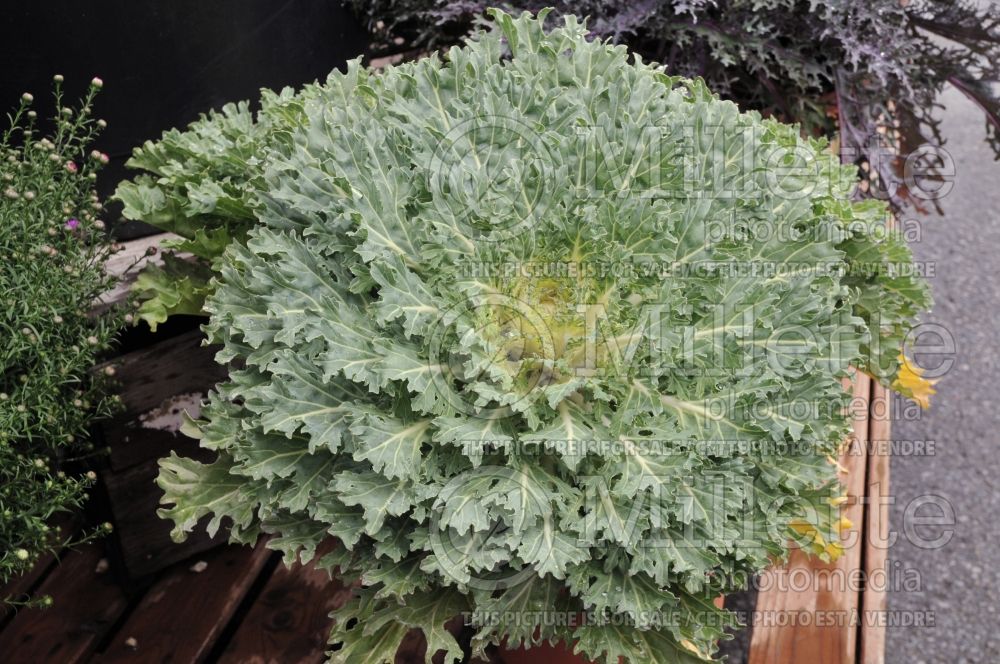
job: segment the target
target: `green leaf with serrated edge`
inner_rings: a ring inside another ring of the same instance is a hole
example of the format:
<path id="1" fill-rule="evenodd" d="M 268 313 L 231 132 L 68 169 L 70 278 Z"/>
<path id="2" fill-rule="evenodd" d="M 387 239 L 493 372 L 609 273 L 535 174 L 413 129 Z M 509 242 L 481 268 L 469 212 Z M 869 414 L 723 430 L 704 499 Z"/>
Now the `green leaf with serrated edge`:
<path id="1" fill-rule="evenodd" d="M 301 359 L 291 354 L 281 354 L 271 366 L 271 380 L 243 393 L 247 409 L 260 414 L 261 427 L 268 432 L 279 432 L 290 436 L 299 432 L 308 437 L 308 451 L 314 452 L 320 449 L 336 453 L 358 410 L 356 399 L 365 395 L 362 391 L 346 381 L 320 380 Z"/>
<path id="2" fill-rule="evenodd" d="M 349 507 L 328 492 L 324 492 L 316 497 L 310 506 L 309 511 L 312 518 L 327 525 L 327 532 L 341 540 L 342 544 L 348 549 L 353 548 L 359 541 L 367 525 L 363 511 L 357 507 Z"/>
<path id="3" fill-rule="evenodd" d="M 402 606 L 389 606 L 374 613 L 365 625 L 365 630 L 379 630 L 384 624 L 399 623 L 422 630 L 427 643 L 425 663 L 432 664 L 435 657 L 443 657 L 444 663 L 460 662 L 465 658 L 461 647 L 446 625 L 456 617 L 468 610 L 469 605 L 466 597 L 453 589 L 442 592 L 422 592 L 409 597 Z"/>
<path id="4" fill-rule="evenodd" d="M 568 578 L 569 586 L 574 594 L 579 597 L 586 607 L 600 614 L 608 611 L 626 615 L 640 625 L 662 611 L 677 604 L 677 597 L 654 582 L 652 578 L 644 574 L 631 574 L 618 570 L 605 571 L 591 563 L 587 565 L 575 568 Z"/>
<path id="5" fill-rule="evenodd" d="M 469 418 L 458 417 L 437 417 L 434 421 L 435 428 L 434 437 L 435 442 L 450 444 L 457 447 L 477 466 L 481 465 L 484 454 L 488 451 L 503 451 L 513 443 L 513 437 L 504 431 L 502 419 L 495 417 Z"/>
<path id="6" fill-rule="evenodd" d="M 511 562 L 511 552 L 515 547 L 520 538 L 507 530 L 499 529 L 483 532 L 458 533 L 450 530 L 432 531 L 425 550 L 433 552 L 422 559 L 421 569 L 428 573 L 432 573 L 462 587 L 470 583 L 473 577 L 490 577 L 493 573 L 503 569 Z"/>
<path id="7" fill-rule="evenodd" d="M 343 607 L 333 613 L 335 625 L 330 635 L 329 642 L 333 649 L 330 653 L 330 664 L 353 664 L 359 661 L 369 662 L 373 664 L 394 664 L 396 660 L 396 652 L 411 628 L 401 623 L 392 621 L 384 621 L 377 629 L 373 629 L 369 623 L 375 611 L 376 603 L 372 593 L 362 595 L 359 601 L 349 602 Z"/>
<path id="8" fill-rule="evenodd" d="M 398 562 L 407 556 L 411 549 L 409 534 L 405 517 L 391 520 L 387 527 L 378 533 L 374 545 L 375 554 L 380 557 L 385 557 L 394 562 Z"/>
<path id="9" fill-rule="evenodd" d="M 432 419 L 425 419 L 407 422 L 394 418 L 381 417 L 372 413 L 368 413 L 351 425 L 351 431 L 355 436 L 355 447 L 354 458 L 358 461 L 368 461 L 376 471 L 391 479 L 396 478 L 414 479 L 420 471 L 420 458 L 422 446 L 430 440 Z"/>
<path id="10" fill-rule="evenodd" d="M 571 470 L 575 470 L 585 455 L 587 445 L 607 437 L 601 434 L 602 426 L 590 420 L 581 407 L 563 401 L 556 407 L 556 416 L 548 426 L 538 431 L 520 436 L 521 443 L 538 444 L 557 453 L 559 457 Z"/>
<path id="11" fill-rule="evenodd" d="M 401 257 L 394 256 L 384 263 L 373 263 L 371 274 L 379 287 L 380 299 L 376 309 L 379 323 L 383 324 L 401 318 L 405 321 L 404 325 L 405 335 L 408 338 L 418 333 L 425 335 L 430 327 L 440 320 L 441 313 L 436 304 L 437 300 L 418 277 L 407 269 Z"/>
<path id="12" fill-rule="evenodd" d="M 564 584 L 548 575 L 539 579 L 533 579 L 529 582 L 515 584 L 501 592 L 480 592 L 474 595 L 475 609 L 469 617 L 469 622 L 478 629 L 473 639 L 474 650 L 491 642 L 506 639 L 506 647 L 510 649 L 537 645 L 557 635 L 555 620 L 546 620 L 545 615 L 561 612 L 579 613 L 581 607 L 566 597 Z"/>
<path id="13" fill-rule="evenodd" d="M 341 502 L 348 506 L 359 506 L 363 509 L 367 525 L 365 531 L 369 536 L 381 529 L 385 519 L 389 516 L 398 516 L 403 514 L 412 506 L 414 496 L 412 490 L 404 480 L 392 480 L 373 472 L 358 472 L 344 471 L 334 481 L 333 486 Z"/>
<path id="14" fill-rule="evenodd" d="M 621 450 L 618 460 L 608 466 L 605 472 L 616 477 L 615 491 L 625 497 L 633 498 L 641 491 L 673 491 L 679 478 L 684 477 L 693 467 L 695 463 L 693 453 L 676 443 L 676 433 L 670 429 L 658 429 L 652 424 L 645 428 L 651 436 L 618 436 Z"/>
<path id="15" fill-rule="evenodd" d="M 646 653 L 640 644 L 634 629 L 625 624 L 615 624 L 584 624 L 574 630 L 573 635 L 577 641 L 573 648 L 574 653 L 585 655 L 587 659 L 598 664 L 617 664 L 621 661 L 632 662 L 645 661 Z M 677 664 L 689 664 L 681 659 Z"/>
<path id="16" fill-rule="evenodd" d="M 399 601 L 404 601 L 409 596 L 417 592 L 430 590 L 432 583 L 432 579 L 420 569 L 421 556 L 412 556 L 398 561 L 379 559 L 378 563 L 364 572 L 361 579 L 367 586 L 377 587 L 376 598 L 394 598 Z"/>
<path id="17" fill-rule="evenodd" d="M 307 565 L 315 556 L 317 547 L 325 539 L 326 529 L 324 524 L 310 519 L 287 515 L 273 516 L 262 520 L 261 527 L 263 533 L 275 535 L 267 540 L 267 547 L 273 550 L 281 552 L 284 560 L 289 564 L 297 562 Z"/>
<path id="18" fill-rule="evenodd" d="M 705 536 L 712 533 L 706 529 L 693 526 L 680 528 L 670 528 L 652 531 L 632 561 L 630 571 L 634 573 L 643 572 L 661 584 L 682 581 L 686 589 L 697 590 L 702 588 L 706 582 L 708 573 L 722 563 L 722 556 L 706 545 L 714 539 Z"/>
<path id="19" fill-rule="evenodd" d="M 561 579 L 565 578 L 567 571 L 572 565 L 584 562 L 589 558 L 589 548 L 578 540 L 575 534 L 559 526 L 553 518 L 546 518 L 522 536 L 518 548 L 521 556 L 526 563 L 533 565 L 538 576 L 552 575 L 554 578 Z"/>
<path id="20" fill-rule="evenodd" d="M 146 322 L 152 331 L 156 331 L 158 325 L 166 321 L 169 316 L 178 314 L 201 315 L 205 299 L 212 289 L 209 283 L 212 274 L 207 265 L 197 261 L 184 259 L 165 251 L 162 255 L 163 265 L 152 264 L 146 265 L 140 272 L 130 289 L 139 299 L 138 318 Z"/>
<path id="21" fill-rule="evenodd" d="M 221 457 L 211 464 L 205 464 L 173 454 L 160 461 L 160 474 L 156 483 L 165 492 L 160 503 L 165 506 L 156 512 L 162 518 L 171 520 L 175 523 L 171 535 L 174 541 L 183 541 L 203 516 L 212 515 L 207 527 L 208 534 L 214 536 L 225 518 L 231 519 L 237 528 L 248 528 L 254 519 L 254 504 L 245 493 L 245 481 L 231 474 L 234 466 L 231 460 Z"/>
<path id="22" fill-rule="evenodd" d="M 694 652 L 683 644 L 678 643 L 661 629 L 640 631 L 636 637 L 647 657 L 646 661 L 656 664 L 700 664 L 709 659 L 709 654 L 716 649 L 713 643 L 706 649 L 699 649 L 698 653 Z"/>
<path id="23" fill-rule="evenodd" d="M 581 479 L 585 486 L 585 491 L 578 511 L 581 518 L 571 523 L 582 543 L 598 544 L 599 541 L 617 543 L 630 548 L 636 547 L 643 540 L 650 527 L 651 513 L 650 498 L 645 496 L 629 499 L 622 495 L 612 492 L 604 478 L 599 476 Z"/>

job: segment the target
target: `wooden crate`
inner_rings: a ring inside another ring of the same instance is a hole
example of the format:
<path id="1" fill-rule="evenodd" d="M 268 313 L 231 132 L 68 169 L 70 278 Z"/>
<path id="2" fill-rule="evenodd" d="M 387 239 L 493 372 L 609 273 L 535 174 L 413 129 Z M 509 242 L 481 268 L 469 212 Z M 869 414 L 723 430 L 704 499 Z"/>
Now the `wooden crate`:
<path id="1" fill-rule="evenodd" d="M 853 441 L 843 449 L 839 462 L 847 472 L 841 475 L 850 499 L 843 512 L 854 524 L 847 535 L 850 545 L 836 563 L 826 564 L 796 551 L 786 566 L 765 572 L 773 577 L 758 595 L 748 661 L 752 664 L 846 664 L 850 663 L 879 664 L 884 663 L 886 595 L 883 587 L 870 587 L 864 580 L 885 564 L 887 552 L 888 503 L 877 498 L 887 495 L 889 476 L 888 445 L 871 445 L 890 438 L 889 394 L 885 388 L 863 374 L 855 377 L 854 402 L 866 404 L 853 415 Z M 808 585 L 808 591 L 787 591 L 773 576 L 783 574 L 797 577 L 796 588 Z M 858 589 L 842 581 L 853 576 L 863 581 Z"/>

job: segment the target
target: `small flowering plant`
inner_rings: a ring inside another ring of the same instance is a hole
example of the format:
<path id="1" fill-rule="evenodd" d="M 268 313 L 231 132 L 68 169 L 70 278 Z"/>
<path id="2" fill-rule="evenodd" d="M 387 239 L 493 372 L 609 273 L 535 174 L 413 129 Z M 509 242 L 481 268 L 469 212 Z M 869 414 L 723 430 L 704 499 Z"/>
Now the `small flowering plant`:
<path id="1" fill-rule="evenodd" d="M 51 135 L 40 136 L 32 95 L 25 93 L 10 117 L 10 125 L 0 136 L 0 253 L 4 258 L 0 265 L 0 584 L 31 568 L 42 552 L 66 542 L 52 525 L 52 515 L 80 506 L 95 476 L 70 471 L 94 449 L 86 435 L 91 418 L 109 413 L 115 400 L 106 393 L 107 372 L 92 372 L 99 354 L 110 346 L 118 324 L 116 312 L 92 315 L 92 303 L 113 286 L 115 278 L 105 273 L 103 265 L 114 248 L 99 217 L 103 209 L 93 189 L 96 175 L 108 156 L 88 149 L 104 122 L 92 117 L 92 102 L 102 82 L 95 78 L 77 109 L 63 106 L 62 76 L 55 79 L 56 114 Z M 20 602 L 22 598 L 0 596 L 0 602 Z"/>

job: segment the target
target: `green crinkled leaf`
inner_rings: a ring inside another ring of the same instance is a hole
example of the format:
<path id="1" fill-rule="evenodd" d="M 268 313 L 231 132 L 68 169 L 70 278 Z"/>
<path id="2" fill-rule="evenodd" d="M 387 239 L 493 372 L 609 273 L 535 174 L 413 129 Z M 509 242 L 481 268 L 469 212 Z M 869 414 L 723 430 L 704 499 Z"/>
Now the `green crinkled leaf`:
<path id="1" fill-rule="evenodd" d="M 470 622 L 479 629 L 474 637 L 474 648 L 484 648 L 487 644 L 506 638 L 507 648 L 528 647 L 539 644 L 555 636 L 557 632 L 555 620 L 538 626 L 534 622 L 522 620 L 522 616 L 538 613 L 560 611 L 579 611 L 580 606 L 565 596 L 563 583 L 549 576 L 527 583 L 523 583 L 507 589 L 501 593 L 482 593 L 476 596 L 475 612 L 470 616 Z"/>
<path id="2" fill-rule="evenodd" d="M 469 608 L 468 600 L 459 592 L 452 590 L 441 592 L 424 592 L 407 599 L 403 606 L 388 606 L 374 613 L 365 626 L 366 631 L 380 629 L 383 625 L 399 623 L 422 631 L 427 643 L 425 662 L 431 664 L 436 656 L 441 656 L 444 662 L 460 662 L 465 658 L 461 647 L 453 635 L 445 625 Z"/>
<path id="3" fill-rule="evenodd" d="M 383 598 L 391 597 L 404 602 L 407 597 L 419 591 L 428 591 L 432 585 L 431 578 L 421 570 L 420 565 L 421 559 L 418 555 L 396 561 L 382 561 L 364 573 L 362 580 L 366 584 L 377 588 L 376 598 Z"/>
<path id="4" fill-rule="evenodd" d="M 477 466 L 481 464 L 484 455 L 488 450 L 505 449 L 513 443 L 513 437 L 503 431 L 503 420 L 494 417 L 480 418 L 446 417 L 438 417 L 433 421 L 436 429 L 435 440 L 440 443 L 449 443 L 460 448 L 465 455 Z"/>
<path id="5" fill-rule="evenodd" d="M 423 419 L 410 422 L 368 414 L 352 426 L 351 431 L 356 437 L 354 458 L 358 461 L 368 461 L 376 471 L 390 478 L 404 478 L 411 479 L 418 475 L 420 468 L 421 447 L 430 440 L 431 419 Z"/>
<path id="6" fill-rule="evenodd" d="M 162 253 L 163 265 L 149 264 L 141 270 L 130 290 L 139 298 L 138 318 L 145 321 L 155 333 L 158 324 L 165 322 L 170 316 L 180 314 L 201 315 L 205 299 L 212 289 L 209 283 L 212 275 L 210 269 L 202 262 L 181 258 L 170 252 Z"/>
<path id="7" fill-rule="evenodd" d="M 358 506 L 363 509 L 366 522 L 366 534 L 372 535 L 381 529 L 387 516 L 398 516 L 403 514 L 412 506 L 414 499 L 414 492 L 404 480 L 392 480 L 376 473 L 368 471 L 361 472 L 341 472 L 334 481 L 333 487 L 342 502 L 348 506 Z"/>
<path id="8" fill-rule="evenodd" d="M 225 227 L 218 228 L 200 229 L 195 231 L 192 237 L 163 240 L 161 247 L 175 250 L 184 253 L 189 253 L 200 258 L 210 261 L 221 256 L 230 243 L 235 239 L 229 228 Z"/>
<path id="9" fill-rule="evenodd" d="M 230 474 L 234 467 L 233 461 L 223 456 L 211 464 L 205 464 L 173 454 L 160 461 L 160 473 L 156 483 L 165 492 L 160 504 L 167 506 L 157 511 L 161 518 L 172 520 L 175 525 L 171 535 L 175 541 L 182 541 L 203 516 L 212 515 L 207 527 L 208 534 L 214 536 L 220 527 L 223 518 L 231 518 L 236 529 L 248 527 L 253 521 L 255 504 L 245 492 L 245 480 Z"/>
<path id="10" fill-rule="evenodd" d="M 335 624 L 328 641 L 335 649 L 330 654 L 330 663 L 335 664 L 352 664 L 359 661 L 371 662 L 373 664 L 394 664 L 397 650 L 409 631 L 409 627 L 401 623 L 392 621 L 384 621 L 377 629 L 373 629 L 370 623 L 376 608 L 376 601 L 373 593 L 361 594 L 358 601 L 348 603 L 333 614 Z"/>

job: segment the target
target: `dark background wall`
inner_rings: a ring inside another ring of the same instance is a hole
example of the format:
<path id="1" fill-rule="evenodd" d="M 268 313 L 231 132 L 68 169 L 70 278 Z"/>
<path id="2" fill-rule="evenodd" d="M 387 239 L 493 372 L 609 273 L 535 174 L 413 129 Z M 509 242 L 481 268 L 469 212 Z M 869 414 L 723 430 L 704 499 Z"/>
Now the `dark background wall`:
<path id="1" fill-rule="evenodd" d="M 101 77 L 105 84 L 96 104 L 95 115 L 108 121 L 108 126 L 96 147 L 112 156 L 111 165 L 102 172 L 98 190 L 106 197 L 128 172 L 123 165 L 134 147 L 172 127 L 183 127 L 201 113 L 229 102 L 257 98 L 260 87 L 279 89 L 320 79 L 362 53 L 367 43 L 363 28 L 338 0 L 38 0 L 31 2 L 6 0 L 0 14 L 0 112 L 6 113 L 25 91 L 33 93 L 40 117 L 53 114 L 50 91 L 54 74 L 63 74 L 69 100 L 77 99 L 95 75 Z M 144 229 L 134 223 L 123 229 L 124 238 L 144 233 Z"/>

